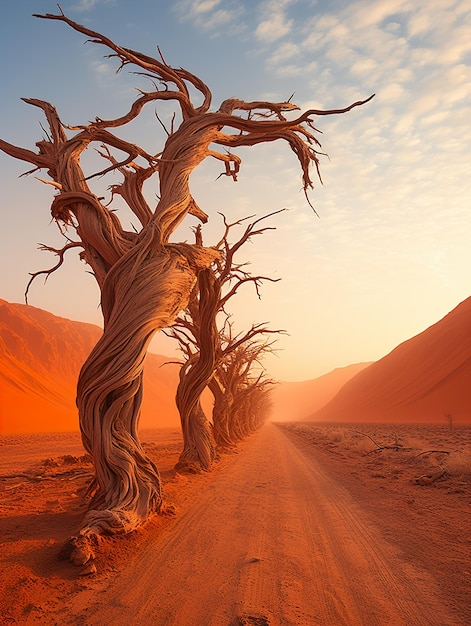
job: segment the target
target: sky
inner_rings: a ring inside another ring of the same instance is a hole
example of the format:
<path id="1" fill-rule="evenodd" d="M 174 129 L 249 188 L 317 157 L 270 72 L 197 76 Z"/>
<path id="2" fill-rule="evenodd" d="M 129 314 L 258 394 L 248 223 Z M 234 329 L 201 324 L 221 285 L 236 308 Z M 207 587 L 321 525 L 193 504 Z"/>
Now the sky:
<path id="1" fill-rule="evenodd" d="M 209 158 L 191 176 L 192 195 L 211 218 L 202 233 L 207 246 L 218 240 L 221 230 L 220 211 L 231 221 L 287 209 L 264 222 L 272 228 L 242 248 L 237 260 L 250 263 L 250 272 L 280 280 L 263 283 L 260 300 L 249 285 L 243 287 L 229 309 L 240 330 L 260 321 L 288 332 L 277 341 L 275 353 L 264 360 L 269 374 L 277 380 L 308 380 L 349 364 L 379 360 L 402 342 L 426 329 L 471 295 L 471 123 L 471 6 L 468 0 L 316 0 L 174 0 L 62 0 L 61 7 L 70 18 L 108 36 L 117 43 L 157 57 L 157 45 L 170 66 L 183 67 L 200 77 L 212 90 L 214 111 L 225 98 L 280 101 L 291 99 L 303 110 L 341 108 L 376 93 L 374 100 L 344 115 L 317 118 L 318 137 L 327 156 L 320 157 L 322 179 L 309 194 L 315 213 L 305 199 L 298 162 L 287 144 L 281 141 L 236 151 L 243 161 L 238 182 L 219 176 L 221 164 Z M 33 18 L 32 13 L 57 13 L 56 3 L 48 0 L 4 0 L 0 29 L 2 108 L 0 138 L 29 149 L 43 136 L 41 111 L 22 102 L 21 97 L 38 97 L 55 105 L 63 122 L 72 125 L 123 114 L 137 94 L 134 88 L 149 88 L 143 79 L 124 70 L 116 75 L 116 61 L 105 58 L 106 50 L 90 43 L 63 23 Z M 1 259 L 0 298 L 21 303 L 30 273 L 53 266 L 56 258 L 38 248 L 38 243 L 61 247 L 62 238 L 48 211 L 55 190 L 31 176 L 18 177 L 32 166 L 0 153 L 0 249 Z M 86 266 L 71 254 L 62 268 L 46 281 L 39 277 L 30 288 L 29 303 L 63 317 L 100 324 L 99 291 Z M 128 132 L 128 138 L 155 153 L 162 149 L 163 134 L 151 108 Z M 160 332 L 151 350 L 171 354 L 174 346 Z M 191 240 L 191 219 L 175 234 L 176 240 Z M 169 107 L 158 111 L 164 120 L 171 119 Z M 117 210 L 127 228 L 124 206 Z M 106 194 L 111 179 L 101 181 Z M 159 189 L 146 190 L 152 199 Z"/>

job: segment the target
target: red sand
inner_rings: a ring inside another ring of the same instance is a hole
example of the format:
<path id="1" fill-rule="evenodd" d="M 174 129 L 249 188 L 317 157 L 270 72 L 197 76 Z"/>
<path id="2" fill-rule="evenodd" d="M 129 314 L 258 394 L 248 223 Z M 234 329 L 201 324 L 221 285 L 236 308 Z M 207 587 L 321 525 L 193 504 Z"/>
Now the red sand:
<path id="1" fill-rule="evenodd" d="M 5 434 L 12 433 L 78 431 L 78 421 L 75 403 L 77 378 L 82 365 L 103 332 L 99 327 L 58 317 L 35 307 L 9 303 L 0 299 L 0 384 L 2 392 L 0 402 L 0 431 Z M 141 420 L 142 426 L 149 428 L 178 426 L 180 422 L 174 399 L 178 378 L 178 366 L 166 363 L 172 359 L 161 355 L 147 354 L 144 381 L 145 392 Z"/>
<path id="2" fill-rule="evenodd" d="M 442 319 L 418 335 L 401 344 L 390 353 L 352 378 L 327 405 L 305 418 L 314 421 L 341 421 L 423 423 L 445 423 L 447 414 L 451 415 L 455 423 L 471 423 L 471 298 L 468 298 Z"/>
<path id="3" fill-rule="evenodd" d="M 190 477 L 176 474 L 173 469 L 181 449 L 181 434 L 176 430 L 146 431 L 144 427 L 179 423 L 173 399 L 178 368 L 160 366 L 166 357 L 148 355 L 142 431 L 146 449 L 161 470 L 168 502 L 176 506 L 177 517 L 154 517 L 141 531 L 103 541 L 97 549 L 96 574 L 56 559 L 61 545 L 77 528 L 86 506 L 82 493 L 92 470 L 75 432 L 3 435 L 0 473 L 2 560 L 0 599 L 1 623 L 54 625 L 233 626 L 411 626 L 459 626 L 471 623 L 469 510 L 471 428 L 458 424 L 469 401 L 470 328 L 471 298 L 437 324 L 354 376 L 327 407 L 337 421 L 341 415 L 363 422 L 385 416 L 387 408 L 397 404 L 399 419 L 427 420 L 434 405 L 442 426 L 290 423 L 281 428 L 269 423 L 239 447 L 239 453 L 222 457 L 212 472 Z M 76 430 L 77 420 L 74 404 L 76 375 L 101 329 L 59 318 L 40 310 L 0 301 L 0 382 L 2 386 L 2 432 Z M 306 408 L 327 389 L 314 380 L 302 384 Z M 323 377 L 334 394 L 339 376 Z M 447 427 L 443 410 L 453 413 L 454 429 Z M 293 385 L 291 403 L 301 399 L 298 383 Z M 355 370 L 345 368 L 340 378 Z"/>
<path id="4" fill-rule="evenodd" d="M 469 492 L 471 471 L 469 461 L 470 427 L 402 426 L 393 427 L 305 424 L 267 425 L 240 446 L 238 454 L 222 457 L 212 472 L 190 477 L 176 474 L 172 469 L 182 443 L 178 431 L 142 432 L 148 453 L 161 467 L 167 500 L 176 505 L 176 517 L 155 517 L 143 529 L 128 536 L 105 539 L 97 549 L 96 573 L 82 577 L 83 570 L 56 558 L 62 544 L 76 528 L 86 504 L 80 494 L 92 467 L 82 458 L 77 434 L 14 435 L 3 438 L 1 479 L 2 501 L 0 525 L 3 542 L 0 606 L 1 624 L 152 626 L 372 626 L 393 625 L 462 626 L 471 623 L 470 591 Z M 444 476 L 426 487 L 414 483 L 414 479 L 433 470 L 439 462 L 449 469 Z M 413 447 L 413 451 L 384 449 L 378 452 L 367 434 L 382 444 L 394 442 Z M 461 455 L 429 454 L 417 456 L 420 450 L 461 450 Z"/>
<path id="5" fill-rule="evenodd" d="M 446 415 L 451 415 L 455 423 L 471 423 L 471 332 L 471 297 L 436 324 L 404 343 L 374 364 L 365 363 L 339 368 L 314 380 L 279 384 L 273 390 L 273 419 L 293 420 L 334 421 L 446 423 Z M 101 329 L 92 325 L 63 319 L 34 307 L 0 301 L 0 429 L 3 433 L 69 431 L 78 429 L 75 401 L 76 380 L 81 366 L 101 334 Z M 143 428 L 179 426 L 179 418 L 174 399 L 178 378 L 178 365 L 168 363 L 169 357 L 149 354 L 146 359 L 143 407 L 141 421 Z M 210 407 L 212 399 L 208 391 L 204 399 L 205 406 Z"/>

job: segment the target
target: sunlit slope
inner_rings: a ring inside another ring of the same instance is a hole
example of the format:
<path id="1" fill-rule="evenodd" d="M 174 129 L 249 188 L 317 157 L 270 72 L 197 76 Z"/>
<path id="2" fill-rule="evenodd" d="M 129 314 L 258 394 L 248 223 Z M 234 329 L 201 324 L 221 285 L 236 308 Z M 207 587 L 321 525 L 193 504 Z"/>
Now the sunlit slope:
<path id="1" fill-rule="evenodd" d="M 9 303 L 0 299 L 0 430 L 4 433 L 78 430 L 78 419 L 75 404 L 76 383 L 80 368 L 102 333 L 99 327 L 58 317 L 35 307 Z M 169 358 L 149 353 L 146 361 L 144 402 L 141 423 L 142 427 L 165 427 L 180 424 L 174 399 L 179 369 L 174 365 L 163 365 Z"/>
<path id="2" fill-rule="evenodd" d="M 446 414 L 452 415 L 455 423 L 471 421 L 471 298 L 468 298 L 438 322 L 412 338 L 402 343 L 390 353 L 355 376 L 343 386 L 336 396 L 324 407 L 310 415 L 309 419 L 319 421 L 415 422 L 444 422 Z"/>
<path id="3" fill-rule="evenodd" d="M 359 363 L 336 369 L 315 379 L 298 382 L 281 382 L 274 389 L 272 393 L 273 406 L 271 419 L 275 421 L 292 421 L 303 420 L 314 411 L 322 407 L 331 400 L 346 382 L 359 372 L 367 367 L 371 363 Z"/>

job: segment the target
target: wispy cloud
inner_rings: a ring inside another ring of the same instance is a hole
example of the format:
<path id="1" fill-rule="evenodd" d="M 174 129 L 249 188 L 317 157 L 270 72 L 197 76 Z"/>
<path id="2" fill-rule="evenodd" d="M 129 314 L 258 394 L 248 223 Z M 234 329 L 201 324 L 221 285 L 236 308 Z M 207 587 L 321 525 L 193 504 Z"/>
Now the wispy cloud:
<path id="1" fill-rule="evenodd" d="M 104 4 L 109 5 L 115 4 L 115 0 L 79 0 L 71 6 L 71 10 L 75 11 L 84 12 L 89 11 L 96 7 Z"/>
<path id="2" fill-rule="evenodd" d="M 206 14 L 221 4 L 221 0 L 197 0 L 192 3 L 191 10 L 196 14 Z"/>
<path id="3" fill-rule="evenodd" d="M 286 11 L 289 6 L 293 3 L 292 0 L 268 0 L 261 4 L 259 11 L 261 18 L 255 30 L 255 36 L 261 41 L 265 43 L 271 43 L 280 39 L 290 33 L 293 24 L 293 20 L 288 18 Z"/>
<path id="4" fill-rule="evenodd" d="M 279 64 L 284 63 L 288 59 L 295 57 L 299 54 L 300 50 L 299 46 L 295 43 L 291 42 L 285 42 L 278 46 L 274 52 L 270 56 L 268 60 L 269 64 Z"/>
<path id="5" fill-rule="evenodd" d="M 398 294 L 401 288 L 399 277 L 407 273 L 411 283 L 414 275 L 421 285 L 456 285 L 461 266 L 455 250 L 464 245 L 463 230 L 469 222 L 469 201 L 471 186 L 468 173 L 471 132 L 468 120 L 471 97 L 471 71 L 469 60 L 471 42 L 470 13 L 463 0 L 426 3 L 371 1 L 357 0 L 344 9 L 333 6 L 332 13 L 317 14 L 304 24 L 293 22 L 291 34 L 283 38 L 283 47 L 289 51 L 289 44 L 296 45 L 296 53 L 288 58 L 294 74 L 306 76 L 303 94 L 312 92 L 316 100 L 298 101 L 302 108 L 323 108 L 342 105 L 376 90 L 376 98 L 365 108 L 337 118 L 324 119 L 318 124 L 325 134 L 321 140 L 331 160 L 322 160 L 321 167 L 325 187 L 316 189 L 313 197 L 321 218 L 315 229 L 305 230 L 304 243 L 313 245 L 312 269 L 319 259 L 330 259 L 322 271 L 339 276 L 345 270 L 346 258 L 350 269 L 355 268 L 355 289 L 374 304 L 378 285 L 387 279 Z M 286 64 L 282 54 L 275 51 L 266 57 L 269 69 L 278 68 L 278 76 L 283 77 Z M 297 225 L 307 224 L 306 214 L 302 213 L 295 220 Z M 315 61 L 317 69 L 314 75 L 306 69 Z M 368 258 L 377 259 L 375 269 L 368 265 Z M 361 284 L 362 271 L 368 278 Z M 440 249 L 441 259 L 432 253 Z"/>
<path id="6" fill-rule="evenodd" d="M 286 17 L 282 12 L 273 14 L 267 19 L 260 22 L 255 32 L 257 38 L 265 42 L 272 42 L 281 38 L 290 32 L 292 22 L 286 19 Z"/>
<path id="7" fill-rule="evenodd" d="M 178 0 L 174 5 L 174 9 L 181 21 L 191 21 L 196 28 L 216 34 L 222 35 L 228 32 L 232 34 L 239 32 L 242 27 L 240 20 L 245 11 L 244 5 L 233 0 Z"/>

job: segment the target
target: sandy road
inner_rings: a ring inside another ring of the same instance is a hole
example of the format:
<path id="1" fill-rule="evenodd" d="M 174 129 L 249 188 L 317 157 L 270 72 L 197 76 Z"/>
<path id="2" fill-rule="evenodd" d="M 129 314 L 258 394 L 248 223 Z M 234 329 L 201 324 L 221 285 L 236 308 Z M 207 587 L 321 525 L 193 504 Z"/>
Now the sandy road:
<path id="1" fill-rule="evenodd" d="M 226 459 L 216 471 L 198 480 L 193 499 L 188 501 L 174 520 L 159 533 L 144 540 L 139 551 L 123 570 L 82 595 L 80 606 L 70 606 L 70 624 L 122 624 L 166 626 L 225 626 L 243 624 L 282 626 L 397 626 L 458 626 L 457 618 L 449 614 L 431 575 L 404 556 L 399 548 L 385 540 L 381 530 L 355 501 L 351 493 L 323 468 L 312 449 L 273 424 L 268 424 L 243 445 L 239 454 Z"/>

